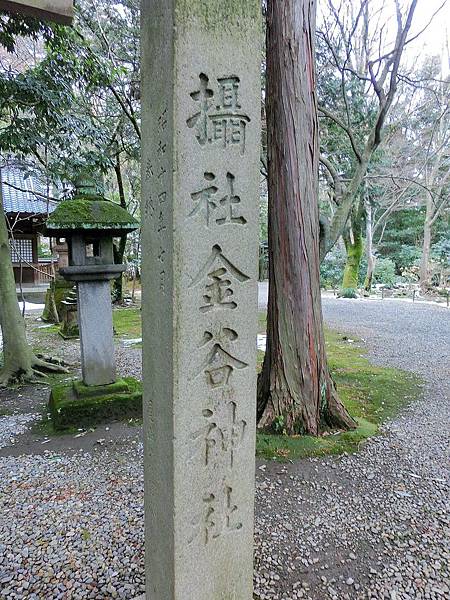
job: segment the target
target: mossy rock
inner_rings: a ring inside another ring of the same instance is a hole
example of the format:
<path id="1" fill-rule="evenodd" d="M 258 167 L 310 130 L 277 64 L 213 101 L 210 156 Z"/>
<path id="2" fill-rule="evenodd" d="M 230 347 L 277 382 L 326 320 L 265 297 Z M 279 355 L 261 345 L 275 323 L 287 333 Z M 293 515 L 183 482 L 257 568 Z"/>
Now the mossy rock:
<path id="1" fill-rule="evenodd" d="M 78 322 L 77 317 L 77 311 L 71 311 L 71 312 L 67 311 L 63 311 L 63 318 L 60 329 L 59 333 L 63 339 L 76 339 L 80 337 Z"/>
<path id="2" fill-rule="evenodd" d="M 124 378 L 113 384 L 109 385 L 92 387 L 90 395 L 83 395 L 86 386 L 79 382 L 67 384 L 57 384 L 52 387 L 49 403 L 49 409 L 54 428 L 58 430 L 91 426 L 106 422 L 142 417 L 142 383 L 133 378 Z"/>
<path id="3" fill-rule="evenodd" d="M 61 320 L 62 316 L 61 303 L 73 289 L 73 282 L 72 282 L 57 278 L 51 284 L 49 289 L 47 290 L 45 302 L 45 307 L 41 318 L 45 322 L 55 323 L 56 321 L 54 313 L 54 306 L 56 306 L 59 320 Z M 54 299 L 54 303 L 53 304 L 52 295 Z"/>
<path id="4" fill-rule="evenodd" d="M 358 296 L 355 289 L 353 288 L 343 288 L 338 292 L 338 297 L 342 298 L 351 299 L 356 299 Z"/>
<path id="5" fill-rule="evenodd" d="M 119 380 L 109 385 L 91 386 L 86 385 L 83 381 L 77 381 L 73 382 L 74 391 L 77 397 L 83 399 L 83 398 L 105 396 L 105 389 L 108 394 L 128 393 L 129 389 L 128 383 L 123 379 L 119 379 Z"/>

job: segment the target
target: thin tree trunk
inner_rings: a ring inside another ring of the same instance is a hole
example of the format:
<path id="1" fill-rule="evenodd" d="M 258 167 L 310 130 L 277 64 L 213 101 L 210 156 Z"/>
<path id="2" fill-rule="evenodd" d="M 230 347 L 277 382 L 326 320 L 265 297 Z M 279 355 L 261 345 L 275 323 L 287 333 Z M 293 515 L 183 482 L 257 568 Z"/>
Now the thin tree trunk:
<path id="1" fill-rule="evenodd" d="M 355 290 L 358 288 L 360 267 L 363 251 L 363 242 L 360 233 L 356 232 L 348 232 L 343 236 L 346 253 L 346 262 L 343 275 L 342 286 L 342 290 Z"/>
<path id="2" fill-rule="evenodd" d="M 431 249 L 432 230 L 433 210 L 433 200 L 431 194 L 427 194 L 426 207 L 426 212 L 423 230 L 423 236 L 422 255 L 420 269 L 420 285 L 422 289 L 426 288 L 429 283 L 429 268 Z"/>
<path id="3" fill-rule="evenodd" d="M 342 287 L 343 290 L 355 290 L 358 288 L 360 265 L 363 252 L 362 228 L 364 216 L 364 204 L 362 199 L 360 198 L 358 206 L 352 210 L 350 217 L 350 223 L 346 232 L 344 233 L 343 238 L 346 251 L 346 263 L 343 276 Z"/>
<path id="4" fill-rule="evenodd" d="M 0 383 L 14 373 L 19 376 L 23 374 L 32 375 L 32 352 L 26 340 L 25 325 L 22 317 L 17 299 L 16 288 L 10 253 L 8 234 L 1 195 L 0 196 L 0 322 L 2 327 L 3 343 L 3 354 L 4 364 L 0 376 Z"/>
<path id="5" fill-rule="evenodd" d="M 316 0 L 268 0 L 267 40 L 269 204 L 269 294 L 267 348 L 262 372 L 258 382 L 258 418 L 261 426 L 270 427 L 280 418 L 287 433 L 319 434 L 322 426 L 351 428 L 356 425 L 340 401 L 327 366 L 321 307 L 319 267 L 319 220 L 317 200 L 318 182 L 318 130 L 315 89 L 314 43 L 316 8 Z"/>
<path id="6" fill-rule="evenodd" d="M 126 209 L 126 199 L 119 154 L 117 155 L 116 164 L 114 168 L 115 170 L 119 193 L 120 204 L 122 208 Z M 125 253 L 127 236 L 125 235 L 121 236 L 119 243 L 114 245 L 113 252 L 114 250 L 114 261 L 117 265 L 123 263 Z M 112 294 L 114 302 L 122 303 L 123 297 L 123 274 L 120 274 L 113 282 L 113 289 Z"/>
<path id="7" fill-rule="evenodd" d="M 113 246 L 113 250 L 114 260 L 115 264 L 123 264 L 126 246 L 127 235 L 125 235 L 120 237 L 118 245 L 116 242 Z M 122 302 L 123 298 L 123 273 L 113 281 L 113 288 L 112 293 L 113 301 L 118 303 Z"/>
<path id="8" fill-rule="evenodd" d="M 25 322 L 21 314 L 17 298 L 13 267 L 11 260 L 6 219 L 3 207 L 3 201 L 0 185 L 0 323 L 3 339 L 3 366 L 0 372 L 0 387 L 5 386 L 15 381 L 34 380 L 36 373 L 43 371 L 65 371 L 59 363 L 45 361 L 35 356 L 27 341 L 26 336 Z"/>
<path id="9" fill-rule="evenodd" d="M 370 293 L 372 286 L 373 278 L 376 262 L 376 257 L 373 251 L 373 229 L 372 206 L 369 201 L 365 203 L 366 215 L 366 245 L 367 267 L 367 271 L 364 283 L 364 291 L 368 294 Z"/>

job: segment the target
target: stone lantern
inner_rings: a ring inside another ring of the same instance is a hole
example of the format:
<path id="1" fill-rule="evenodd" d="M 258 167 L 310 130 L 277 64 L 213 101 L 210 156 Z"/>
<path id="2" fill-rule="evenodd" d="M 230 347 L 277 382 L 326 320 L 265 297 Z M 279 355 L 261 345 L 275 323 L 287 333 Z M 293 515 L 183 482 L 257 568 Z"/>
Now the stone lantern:
<path id="1" fill-rule="evenodd" d="M 123 264 L 114 264 L 113 249 L 113 239 L 138 228 L 138 222 L 123 208 L 98 194 L 95 189 L 95 185 L 88 181 L 82 181 L 77 186 L 75 196 L 71 199 L 60 202 L 48 219 L 46 225 L 46 235 L 57 238 L 65 238 L 68 246 L 68 265 L 59 270 L 65 280 L 77 284 L 78 318 L 80 336 L 83 383 L 87 386 L 102 386 L 113 384 L 116 380 L 110 283 L 126 269 Z"/>

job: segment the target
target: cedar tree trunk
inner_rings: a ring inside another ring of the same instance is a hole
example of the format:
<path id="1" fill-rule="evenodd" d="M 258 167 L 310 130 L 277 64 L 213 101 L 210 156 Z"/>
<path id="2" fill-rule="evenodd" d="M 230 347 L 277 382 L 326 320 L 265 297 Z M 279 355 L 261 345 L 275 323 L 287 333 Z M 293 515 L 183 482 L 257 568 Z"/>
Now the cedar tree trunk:
<path id="1" fill-rule="evenodd" d="M 315 88 L 314 42 L 316 7 L 316 0 L 268 0 L 267 57 L 269 222 L 269 294 L 267 348 L 263 368 L 258 381 L 258 419 L 261 427 L 270 427 L 280 418 L 287 433 L 319 434 L 322 426 L 351 428 L 356 426 L 340 401 L 327 366 L 322 318 L 319 273 L 318 154 L 318 129 Z"/>

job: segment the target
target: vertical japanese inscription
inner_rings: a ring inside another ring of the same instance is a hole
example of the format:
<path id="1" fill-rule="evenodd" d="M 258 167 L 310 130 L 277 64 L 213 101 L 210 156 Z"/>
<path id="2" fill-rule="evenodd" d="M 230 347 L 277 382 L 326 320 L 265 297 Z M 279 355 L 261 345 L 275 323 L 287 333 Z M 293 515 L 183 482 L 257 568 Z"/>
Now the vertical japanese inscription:
<path id="1" fill-rule="evenodd" d="M 166 294 L 167 288 L 167 253 L 166 249 L 165 238 L 168 228 L 168 213 L 169 209 L 168 202 L 167 182 L 166 180 L 167 172 L 165 156 L 167 152 L 168 144 L 167 140 L 168 130 L 168 108 L 165 106 L 158 116 L 157 127 L 156 151 L 153 160 L 148 160 L 145 166 L 145 178 L 149 185 L 149 191 L 144 203 L 144 218 L 151 220 L 153 224 L 153 231 L 157 235 L 158 243 L 158 250 L 157 254 L 158 266 L 158 287 L 163 294 Z"/>
<path id="2" fill-rule="evenodd" d="M 218 78 L 216 84 L 211 84 L 209 78 L 206 74 L 200 73 L 198 89 L 191 93 L 191 97 L 195 105 L 196 112 L 187 120 L 188 127 L 194 130 L 196 139 L 200 145 L 217 144 L 225 149 L 230 146 L 239 146 L 241 155 L 245 155 L 246 141 L 246 128 L 251 119 L 241 108 L 239 96 L 240 78 L 234 75 Z"/>
<path id="3" fill-rule="evenodd" d="M 239 395 L 236 390 L 239 373 L 245 371 L 249 365 L 239 352 L 237 325 L 233 317 L 239 310 L 240 291 L 251 278 L 229 257 L 231 240 L 245 233 L 251 200 L 241 193 L 241 183 L 234 168 L 226 162 L 230 151 L 244 157 L 246 150 L 247 128 L 251 120 L 241 106 L 240 95 L 241 78 L 232 75 L 211 79 L 202 72 L 198 78 L 198 88 L 190 94 L 195 110 L 186 122 L 200 146 L 216 153 L 220 159 L 221 168 L 213 172 L 202 168 L 201 162 L 196 177 L 198 184 L 186 199 L 186 223 L 188 228 L 193 221 L 204 224 L 216 240 L 206 261 L 192 277 L 190 287 L 196 290 L 194 311 L 200 311 L 204 323 L 199 334 L 198 357 L 190 380 L 203 381 L 203 397 L 198 429 L 190 434 L 189 460 L 201 460 L 206 486 L 198 498 L 197 515 L 192 524 L 194 529 L 190 541 L 201 538 L 208 545 L 225 533 L 239 532 L 243 526 L 239 519 L 239 504 L 233 498 L 235 458 L 247 434 L 247 422 L 240 417 Z"/>
<path id="4" fill-rule="evenodd" d="M 246 600 L 252 597 L 252 546 L 255 413 L 252 403 L 255 388 L 256 284 L 260 78 L 260 2 L 247 0 L 235 11 L 227 1 L 142 0 L 142 93 L 143 199 L 142 203 L 144 288 L 143 301 L 145 403 L 154 402 L 153 424 L 145 407 L 145 441 L 147 595 L 155 600 Z"/>

